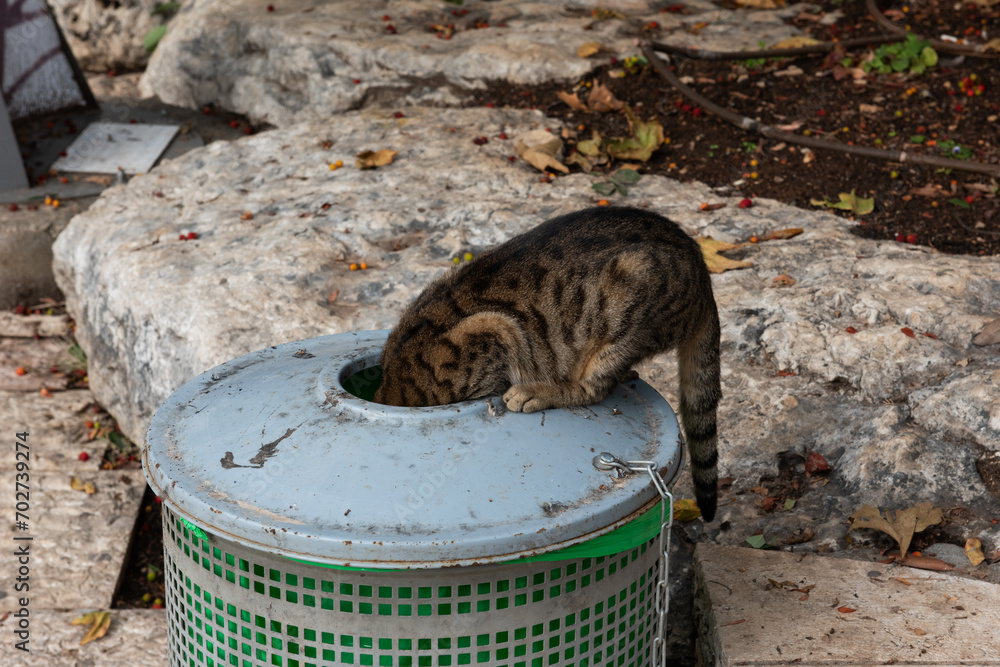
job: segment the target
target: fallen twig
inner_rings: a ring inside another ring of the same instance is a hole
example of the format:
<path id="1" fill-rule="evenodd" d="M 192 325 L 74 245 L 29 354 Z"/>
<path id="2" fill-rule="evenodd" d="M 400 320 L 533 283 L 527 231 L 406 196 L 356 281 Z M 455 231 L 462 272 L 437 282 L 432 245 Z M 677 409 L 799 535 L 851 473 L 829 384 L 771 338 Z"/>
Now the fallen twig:
<path id="1" fill-rule="evenodd" d="M 880 149 L 867 147 L 846 145 L 839 142 L 798 135 L 783 131 L 732 111 L 716 104 L 681 82 L 664 61 L 662 56 L 658 55 L 651 44 L 645 43 L 640 46 L 643 53 L 659 75 L 687 97 L 703 108 L 744 130 L 755 131 L 765 137 L 822 150 L 829 150 L 894 162 L 921 164 L 934 167 L 981 173 L 1000 178 L 1000 164 L 994 165 L 973 161 L 959 160 L 905 151 Z"/>

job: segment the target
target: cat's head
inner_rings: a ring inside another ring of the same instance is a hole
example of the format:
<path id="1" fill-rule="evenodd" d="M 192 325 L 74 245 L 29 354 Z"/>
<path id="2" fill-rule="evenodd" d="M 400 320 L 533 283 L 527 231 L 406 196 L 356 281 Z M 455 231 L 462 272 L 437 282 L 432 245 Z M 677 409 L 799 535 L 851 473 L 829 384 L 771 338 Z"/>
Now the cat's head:
<path id="1" fill-rule="evenodd" d="M 441 325 L 426 319 L 404 319 L 390 335 L 382 352 L 382 383 L 374 395 L 374 402 L 390 405 L 415 407 L 441 405 L 500 393 L 511 385 L 509 349 L 512 335 L 509 318 L 493 313 L 480 313 L 460 320 L 451 325 Z"/>

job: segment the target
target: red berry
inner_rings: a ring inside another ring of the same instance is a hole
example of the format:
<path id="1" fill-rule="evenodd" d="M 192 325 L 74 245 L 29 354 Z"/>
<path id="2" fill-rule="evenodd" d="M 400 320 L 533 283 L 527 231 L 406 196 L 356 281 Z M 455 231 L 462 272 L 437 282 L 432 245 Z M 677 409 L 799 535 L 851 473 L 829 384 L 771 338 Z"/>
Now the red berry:
<path id="1" fill-rule="evenodd" d="M 14 310 L 15 314 L 22 315 L 28 314 L 27 313 L 27 309 L 25 305 L 21 304 L 21 305 L 16 306 Z"/>
<path id="2" fill-rule="evenodd" d="M 906 237 L 902 234 L 897 234 L 895 238 L 896 241 L 901 243 L 906 241 Z"/>
<path id="3" fill-rule="evenodd" d="M 751 208 L 753 204 L 752 200 L 748 198 L 745 198 L 739 202 L 739 208 L 744 209 Z"/>
<path id="4" fill-rule="evenodd" d="M 229 124 L 231 128 L 238 128 L 240 123 L 238 121 L 234 120 L 229 122 Z"/>
<path id="5" fill-rule="evenodd" d="M 18 208 L 17 204 L 10 204 L 9 209 L 9 210 L 13 212 L 19 210 L 19 206 Z"/>
<path id="6" fill-rule="evenodd" d="M 515 162 L 517 158 L 514 156 L 508 156 L 508 161 L 513 162 Z"/>
<path id="7" fill-rule="evenodd" d="M 84 451 L 78 455 L 78 459 L 81 461 L 86 461 L 90 458 L 88 452 Z"/>
<path id="8" fill-rule="evenodd" d="M 611 58 L 610 56 L 610 64 L 615 65 L 613 64 L 617 64 L 618 61 L 616 57 L 612 56 Z"/>
<path id="9" fill-rule="evenodd" d="M 253 130 L 252 127 L 248 126 L 244 128 L 244 133 L 248 135 L 252 134 Z"/>
<path id="10" fill-rule="evenodd" d="M 400 111 L 396 111 L 394 115 L 395 118 L 402 118 L 404 117 L 404 113 Z"/>
<path id="11" fill-rule="evenodd" d="M 187 240 L 187 238 L 185 234 L 181 233 L 179 236 L 179 240 L 183 241 Z"/>
<path id="12" fill-rule="evenodd" d="M 850 334 L 854 334 L 858 331 L 853 327 L 850 326 L 845 329 L 845 331 Z"/>
<path id="13" fill-rule="evenodd" d="M 390 24 L 386 26 L 387 31 L 392 34 L 397 34 L 397 30 L 394 25 Z"/>
<path id="14" fill-rule="evenodd" d="M 359 84 L 361 83 L 361 79 L 356 78 L 352 80 L 354 84 Z"/>
<path id="15" fill-rule="evenodd" d="M 190 240 L 194 240 L 198 238 L 198 234 L 195 232 L 189 232 L 187 235 L 187 239 Z"/>
<path id="16" fill-rule="evenodd" d="M 274 10 L 274 6 L 271 4 L 270 3 L 267 7 L 267 11 L 269 12 L 273 12 Z"/>
<path id="17" fill-rule="evenodd" d="M 156 495 L 155 500 L 158 504 L 162 503 L 162 501 L 161 497 L 157 496 Z"/>
<path id="18" fill-rule="evenodd" d="M 207 106 L 203 108 L 203 114 L 206 115 L 211 115 L 212 111 L 210 107 Z"/>
<path id="19" fill-rule="evenodd" d="M 386 14 L 387 15 L 383 15 L 382 20 L 385 21 L 389 21 L 391 20 L 390 15 Z"/>
<path id="20" fill-rule="evenodd" d="M 508 138 L 507 134 L 505 133 L 500 133 L 498 136 L 499 139 L 503 140 L 507 140 Z"/>
<path id="21" fill-rule="evenodd" d="M 906 236 L 906 241 L 911 244 L 916 244 L 917 242 L 917 236 L 914 234 L 910 234 Z"/>
<path id="22" fill-rule="evenodd" d="M 827 115 L 827 111 L 824 109 L 818 109 L 816 112 L 816 116 L 821 117 L 823 117 Z"/>
<path id="23" fill-rule="evenodd" d="M 492 103 L 486 103 L 485 107 L 486 106 L 488 108 L 493 108 L 496 106 Z"/>
<path id="24" fill-rule="evenodd" d="M 970 204 L 973 203 L 974 199 L 973 196 L 970 195 L 965 197 L 965 201 Z"/>

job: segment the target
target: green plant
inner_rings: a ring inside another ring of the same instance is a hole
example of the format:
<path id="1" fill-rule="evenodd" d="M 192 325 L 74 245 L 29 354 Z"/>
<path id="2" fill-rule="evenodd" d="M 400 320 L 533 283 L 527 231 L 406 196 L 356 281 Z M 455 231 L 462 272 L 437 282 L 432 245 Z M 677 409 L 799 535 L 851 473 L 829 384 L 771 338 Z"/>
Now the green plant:
<path id="1" fill-rule="evenodd" d="M 628 186 L 635 185 L 640 178 L 640 174 L 634 170 L 630 169 L 621 169 L 610 176 L 610 180 L 594 184 L 592 188 L 600 194 L 606 196 L 610 195 L 617 192 L 623 196 L 628 196 Z"/>
<path id="2" fill-rule="evenodd" d="M 862 69 L 866 72 L 874 71 L 883 74 L 908 71 L 913 74 L 918 75 L 937 64 L 938 58 L 936 51 L 930 46 L 930 42 L 909 33 L 903 41 L 879 46 L 874 52 L 871 58 L 862 63 Z"/>
<path id="3" fill-rule="evenodd" d="M 761 57 L 759 58 L 753 58 L 743 61 L 743 63 L 748 69 L 755 70 L 761 68 L 766 62 L 768 58 Z M 766 49 L 766 42 L 762 41 L 758 41 L 758 49 L 762 50 Z"/>

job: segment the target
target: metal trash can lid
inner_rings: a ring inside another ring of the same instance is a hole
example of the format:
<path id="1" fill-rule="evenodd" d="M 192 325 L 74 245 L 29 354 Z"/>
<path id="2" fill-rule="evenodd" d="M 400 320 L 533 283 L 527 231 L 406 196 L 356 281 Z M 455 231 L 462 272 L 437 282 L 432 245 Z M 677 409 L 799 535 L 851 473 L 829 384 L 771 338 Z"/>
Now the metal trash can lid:
<path id="1" fill-rule="evenodd" d="M 499 397 L 428 408 L 403 408 L 376 404 L 353 396 L 342 387 L 343 380 L 378 363 L 387 330 L 333 335 L 283 344 L 242 356 L 198 376 L 173 393 L 154 415 L 143 451 L 143 466 L 152 489 L 177 513 L 209 531 L 248 546 L 291 557 L 340 566 L 382 568 L 430 568 L 506 561 L 552 551 L 600 536 L 630 521 L 660 500 L 647 475 L 598 471 L 592 460 L 603 451 L 625 460 L 655 460 L 662 478 L 670 485 L 681 468 L 683 453 L 676 418 L 666 401 L 641 379 L 618 386 L 607 400 L 591 406 L 526 414 L 507 412 Z"/>

